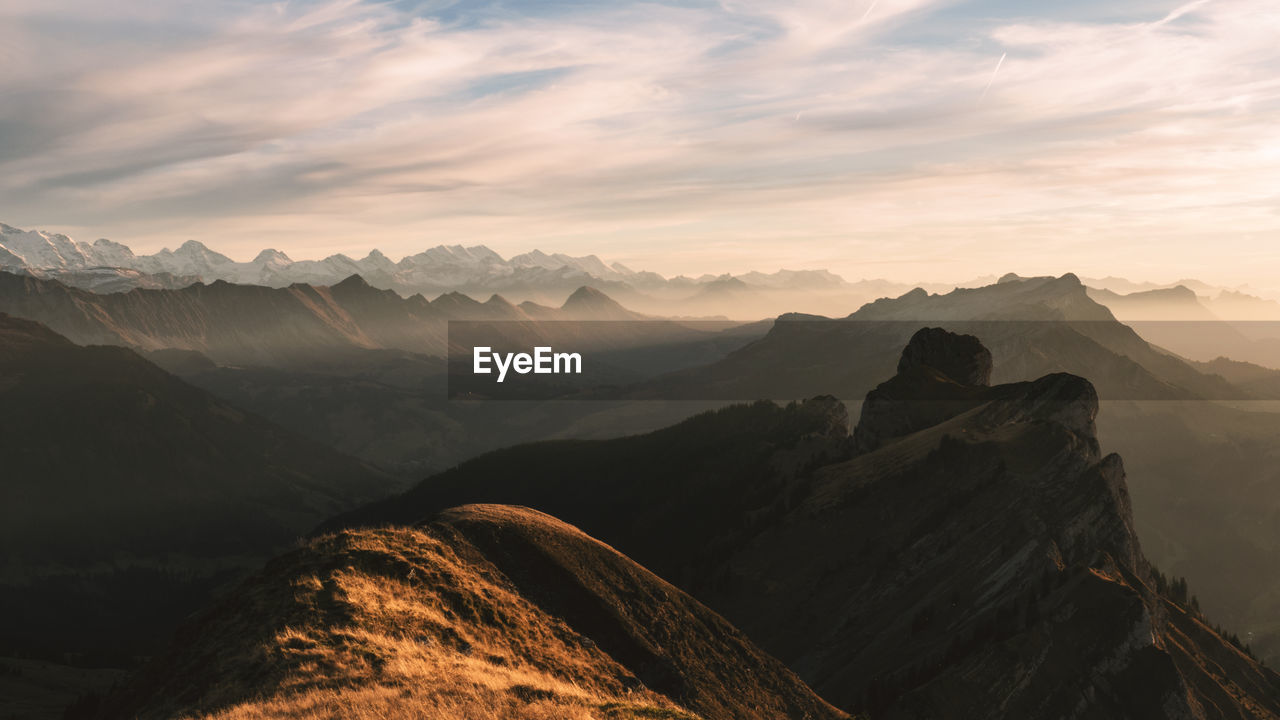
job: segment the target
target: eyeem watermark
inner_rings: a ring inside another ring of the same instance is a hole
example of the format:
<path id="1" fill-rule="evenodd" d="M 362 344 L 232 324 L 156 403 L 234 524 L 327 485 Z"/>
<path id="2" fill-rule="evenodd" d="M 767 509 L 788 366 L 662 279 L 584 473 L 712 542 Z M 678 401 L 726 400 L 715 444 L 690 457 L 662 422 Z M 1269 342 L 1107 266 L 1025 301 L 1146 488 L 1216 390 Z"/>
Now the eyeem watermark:
<path id="1" fill-rule="evenodd" d="M 510 369 L 519 374 L 582 374 L 582 356 L 578 353 L 566 353 L 554 352 L 552 348 L 544 346 L 534 347 L 532 355 L 528 353 L 511 353 L 493 352 L 492 347 L 473 347 L 473 373 L 478 375 L 483 374 L 491 374 L 496 366 L 498 376 L 496 382 L 502 383 Z"/>

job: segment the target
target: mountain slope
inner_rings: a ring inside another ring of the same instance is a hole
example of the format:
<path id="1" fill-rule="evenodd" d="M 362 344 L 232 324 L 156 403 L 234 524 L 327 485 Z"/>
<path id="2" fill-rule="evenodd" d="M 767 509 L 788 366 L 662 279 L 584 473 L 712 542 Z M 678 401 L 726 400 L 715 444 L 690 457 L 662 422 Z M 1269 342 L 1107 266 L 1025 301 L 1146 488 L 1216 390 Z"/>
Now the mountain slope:
<path id="1" fill-rule="evenodd" d="M 411 517 L 469 498 L 554 509 L 572 523 L 598 522 L 593 533 L 669 577 L 732 621 L 834 704 L 888 718 L 1280 718 L 1280 679 L 1225 639 L 1169 589 L 1145 558 L 1135 533 L 1122 461 L 1101 451 L 1094 424 L 1099 395 L 1088 381 L 1061 372 L 1032 381 L 990 386 L 992 353 L 975 340 L 935 329 L 917 332 L 899 355 L 897 370 L 869 396 L 853 438 L 836 422 L 797 423 L 807 406 L 764 412 L 768 404 L 727 409 L 648 436 L 586 445 L 532 446 L 488 455 L 423 483 L 404 496 L 345 517 L 345 522 L 368 524 Z M 697 517 L 671 514 L 664 505 L 674 488 Z M 717 446 L 718 433 L 742 438 L 742 446 Z M 831 412 L 812 412 L 810 418 L 835 418 Z"/>
<path id="2" fill-rule="evenodd" d="M 5 548 L 0 573 L 0 640 L 6 648 L 139 651 L 163 639 L 154 634 L 191 609 L 218 579 L 258 561 L 330 514 L 379 497 L 396 487 L 387 477 L 350 458 L 300 439 L 260 418 L 230 406 L 168 374 L 123 347 L 80 347 L 36 323 L 0 315 L 0 441 L 4 449 L 4 479 L 0 486 L 0 546 Z"/>
<path id="3" fill-rule="evenodd" d="M 1118 455 L 1102 456 L 1094 428 L 1098 396 L 1089 383 L 1070 374 L 993 387 L 950 376 L 944 366 L 908 349 L 898 373 L 867 399 L 855 436 L 878 438 L 875 449 L 817 472 L 811 495 L 734 557 L 730 578 L 704 597 L 838 705 L 866 708 L 883 717 L 1167 717 L 1240 718 L 1280 716 L 1280 677 L 1262 667 L 1162 593 L 1135 535 L 1123 467 Z M 971 340 L 951 336 L 949 352 L 963 358 L 973 352 Z M 814 547 L 853 549 L 847 556 L 803 552 Z M 781 627 L 775 617 L 804 617 L 804 622 Z"/>
<path id="4" fill-rule="evenodd" d="M 109 703 L 109 717 L 319 717 L 448 718 L 471 717 L 568 718 L 842 718 L 778 662 L 764 654 L 714 613 L 605 545 L 551 517 L 527 509 L 502 506 L 469 506 L 449 510 L 421 527 L 372 529 L 324 536 L 283 557 L 184 630 L 172 649 Z"/>
<path id="5" fill-rule="evenodd" d="M 591 535 L 602 538 L 659 575 L 682 584 L 686 579 L 717 569 L 725 559 L 724 551 L 745 531 L 768 521 L 773 502 L 799 489 L 798 479 L 805 467 L 841 456 L 848 447 L 848 416 L 843 404 L 828 397 L 783 407 L 765 402 L 704 413 L 676 425 L 647 434 L 609 440 L 557 440 L 523 445 L 489 453 L 422 482 L 403 495 L 372 504 L 330 520 L 324 529 L 413 522 L 451 506 L 476 502 L 519 504 L 565 518 Z"/>

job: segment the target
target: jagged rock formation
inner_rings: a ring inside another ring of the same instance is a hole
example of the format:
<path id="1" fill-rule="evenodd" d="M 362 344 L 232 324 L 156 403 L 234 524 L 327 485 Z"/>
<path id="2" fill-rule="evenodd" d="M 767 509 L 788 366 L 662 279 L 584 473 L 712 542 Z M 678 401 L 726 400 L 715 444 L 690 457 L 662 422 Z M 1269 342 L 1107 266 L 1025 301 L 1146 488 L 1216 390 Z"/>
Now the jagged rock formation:
<path id="1" fill-rule="evenodd" d="M 990 379 L 992 368 L 991 355 L 976 337 L 951 333 L 940 328 L 924 328 L 911 337 L 899 360 L 897 375 L 868 393 L 854 437 L 854 446 L 861 451 L 874 450 L 887 441 L 936 424 L 979 402 Z"/>
<path id="2" fill-rule="evenodd" d="M 851 454 L 839 432 L 822 433 L 821 453 L 809 454 L 780 480 L 768 469 L 786 442 L 748 454 L 741 448 L 718 447 L 717 456 L 741 459 L 743 464 L 662 464 L 659 458 L 698 457 L 690 447 L 738 428 L 715 427 L 741 409 L 703 417 L 697 434 L 686 423 L 681 432 L 583 445 L 519 448 L 484 457 L 424 483 L 397 500 L 348 517 L 348 522 L 398 521 L 468 497 L 557 508 L 575 524 L 592 520 L 591 488 L 613 488 L 622 468 L 650 479 L 654 493 L 623 493 L 629 513 L 645 519 L 647 533 L 638 533 L 611 514 L 593 532 L 662 572 L 728 618 L 837 706 L 881 718 L 1160 718 L 1235 719 L 1280 717 L 1280 678 L 1214 631 L 1198 611 L 1166 593 L 1143 554 L 1134 529 L 1123 464 L 1117 455 L 1102 455 L 1095 427 L 1099 398 L 1090 381 L 1065 373 L 996 386 L 960 383 L 947 371 L 973 381 L 986 377 L 984 355 L 971 339 L 927 329 L 899 357 L 901 371 L 873 392 L 854 436 L 861 441 Z M 725 506 L 686 517 L 663 507 L 675 487 L 683 498 L 720 496 Z M 578 481 L 542 484 L 540 463 Z M 698 535 L 669 542 L 692 524 Z"/>
<path id="3" fill-rule="evenodd" d="M 993 365 L 991 354 L 976 337 L 951 333 L 939 328 L 923 328 L 912 336 L 898 363 L 897 372 L 902 374 L 918 366 L 933 368 L 955 382 L 964 385 L 986 385 L 990 383 Z"/>
<path id="4" fill-rule="evenodd" d="M 846 716 L 823 702 L 784 666 L 758 649 L 719 616 L 609 547 L 543 513 L 507 506 L 469 506 L 449 510 L 420 527 L 362 530 L 321 537 L 280 559 L 182 631 L 174 647 L 107 704 L 108 718 L 212 717 L 226 711 L 237 717 L 282 716 L 585 718 L 717 720 L 735 718 L 835 720 Z"/>
<path id="5" fill-rule="evenodd" d="M 818 471 L 812 493 L 783 519 L 734 556 L 728 577 L 703 595 L 837 705 L 891 718 L 1127 718 L 1150 717 L 1225 718 L 1277 717 L 1280 712 L 1280 679 L 1207 628 L 1203 620 L 1160 594 L 1135 534 L 1122 463 L 1118 455 L 1101 456 L 1094 428 L 1098 397 L 1089 382 L 1067 374 L 995 387 L 963 385 L 927 366 L 905 361 L 903 372 L 885 384 L 907 405 L 927 397 L 951 398 L 962 388 L 972 394 L 932 417 L 933 425 L 905 427 L 884 396 L 879 411 L 864 415 L 854 435 L 879 440 L 868 452 Z M 970 357 L 969 340 L 930 333 L 921 337 L 953 348 L 955 363 Z M 805 548 L 843 548 L 844 553 L 804 552 Z M 903 358 L 921 355 L 909 346 Z M 777 617 L 801 618 L 781 625 Z"/>

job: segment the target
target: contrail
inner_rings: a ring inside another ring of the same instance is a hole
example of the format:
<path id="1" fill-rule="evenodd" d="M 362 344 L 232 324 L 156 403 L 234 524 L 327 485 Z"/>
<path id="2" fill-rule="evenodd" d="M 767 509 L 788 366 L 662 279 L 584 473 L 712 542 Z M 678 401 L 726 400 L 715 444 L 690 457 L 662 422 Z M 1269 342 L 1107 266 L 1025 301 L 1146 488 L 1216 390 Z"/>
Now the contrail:
<path id="1" fill-rule="evenodd" d="M 984 90 L 980 99 L 984 99 L 987 93 L 992 85 L 1001 66 L 1005 59 L 1007 52 L 1002 54 Z"/>
<path id="2" fill-rule="evenodd" d="M 859 22 L 865 21 L 877 4 L 879 0 L 872 0 L 872 1 L 867 8 Z"/>

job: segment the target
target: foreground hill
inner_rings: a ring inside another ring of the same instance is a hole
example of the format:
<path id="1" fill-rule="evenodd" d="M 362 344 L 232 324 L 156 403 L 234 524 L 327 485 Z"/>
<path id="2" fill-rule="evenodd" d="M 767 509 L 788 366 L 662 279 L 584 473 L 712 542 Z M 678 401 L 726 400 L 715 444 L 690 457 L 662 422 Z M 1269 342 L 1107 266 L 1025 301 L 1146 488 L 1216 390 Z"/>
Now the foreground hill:
<path id="1" fill-rule="evenodd" d="M 1150 567 L 1136 535 L 1120 457 L 1102 454 L 1093 422 L 1099 405 L 1092 384 L 1061 373 L 1026 382 L 989 386 L 992 355 L 976 339 L 933 330 L 918 332 L 900 355 L 894 376 L 869 395 L 852 438 L 830 421 L 798 423 L 804 416 L 834 418 L 827 400 L 781 409 L 735 408 L 688 421 L 670 432 L 597 444 L 537 446 L 487 456 L 422 484 L 395 502 L 384 503 L 346 518 L 357 524 L 427 514 L 465 497 L 530 505 L 585 524 L 597 515 L 586 499 L 600 497 L 603 508 L 629 507 L 637 521 L 629 524 L 618 508 L 597 525 L 599 537 L 672 577 L 785 662 L 820 694 L 842 708 L 893 718 L 1280 718 L 1280 678 L 1226 640 Z M 685 498 L 702 498 L 694 530 L 686 516 L 668 515 L 664 504 L 673 487 Z M 743 438 L 741 448 L 716 444 L 747 427 L 767 436 L 787 427 L 772 443 Z M 540 483 L 542 460 L 562 474 L 559 483 Z"/>
<path id="2" fill-rule="evenodd" d="M 779 718 L 842 718 L 779 662 L 764 654 L 719 616 L 609 547 L 549 516 L 524 508 L 479 505 L 450 509 L 422 526 L 370 529 L 324 536 L 281 558 L 183 630 L 173 648 L 107 703 L 107 717 L 148 718 L 191 717 L 569 718 Z"/>
<path id="3" fill-rule="evenodd" d="M 0 645 L 32 653 L 109 651 L 118 656 L 154 649 L 174 622 L 203 601 L 212 586 L 290 542 L 325 517 L 394 490 L 389 478 L 350 458 L 301 439 L 260 418 L 230 406 L 172 376 L 123 347 L 80 347 L 36 323 L 0 315 L 0 434 L 4 449 L 4 470 L 0 490 Z"/>

